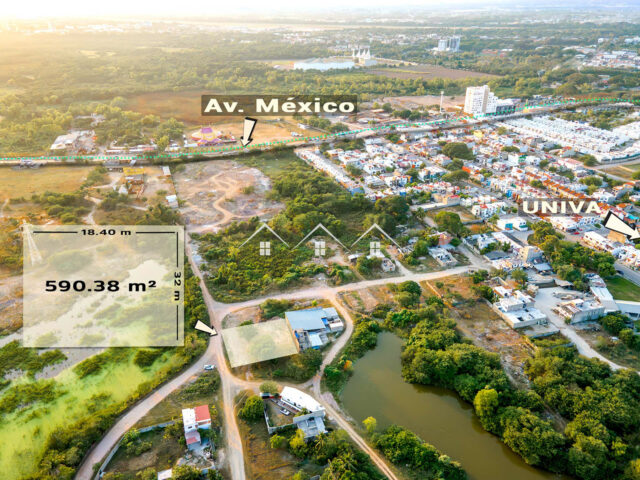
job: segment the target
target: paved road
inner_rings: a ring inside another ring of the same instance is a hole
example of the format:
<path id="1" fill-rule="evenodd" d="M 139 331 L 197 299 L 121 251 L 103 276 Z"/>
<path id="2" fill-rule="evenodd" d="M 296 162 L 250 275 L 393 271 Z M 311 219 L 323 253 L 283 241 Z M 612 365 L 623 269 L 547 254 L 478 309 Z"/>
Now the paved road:
<path id="1" fill-rule="evenodd" d="M 640 272 L 633 270 L 626 266 L 616 261 L 615 266 L 616 270 L 622 272 L 622 276 L 635 284 L 640 285 Z"/>

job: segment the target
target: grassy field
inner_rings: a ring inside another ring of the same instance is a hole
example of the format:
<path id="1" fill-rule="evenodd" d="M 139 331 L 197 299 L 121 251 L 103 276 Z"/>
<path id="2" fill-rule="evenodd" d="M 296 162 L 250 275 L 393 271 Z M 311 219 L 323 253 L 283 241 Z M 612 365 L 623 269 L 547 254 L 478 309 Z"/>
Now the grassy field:
<path id="1" fill-rule="evenodd" d="M 33 193 L 39 194 L 47 191 L 63 193 L 72 192 L 78 189 L 84 181 L 89 173 L 94 167 L 68 167 L 45 167 L 37 169 L 14 170 L 10 168 L 4 168 L 0 169 L 0 200 L 23 197 L 29 199 Z"/>
<path id="2" fill-rule="evenodd" d="M 613 276 L 615 277 L 610 277 L 605 280 L 606 284 L 614 299 L 632 301 L 640 301 L 640 286 L 620 276 Z"/>
<path id="3" fill-rule="evenodd" d="M 203 404 L 210 405 L 216 405 L 219 399 L 218 393 L 219 385 L 219 373 L 216 370 L 212 371 L 203 371 L 198 377 L 194 377 L 193 381 L 173 392 L 153 408 L 134 426 L 141 428 L 165 422 L 174 419 L 180 419 L 182 409 L 187 408 L 192 408 Z"/>
<path id="4" fill-rule="evenodd" d="M 80 379 L 72 369 L 66 369 L 54 378 L 59 389 L 64 393 L 49 403 L 37 402 L 15 412 L 5 415 L 0 423 L 0 468 L 3 480 L 15 480 L 33 472 L 37 465 L 37 461 L 45 448 L 45 441 L 53 431 L 85 416 L 94 409 L 99 409 L 123 401 L 133 394 L 144 383 L 150 381 L 159 376 L 164 376 L 163 372 L 173 364 L 176 358 L 166 354 L 155 362 L 151 367 L 143 370 L 133 363 L 133 348 L 124 359 L 104 365 L 100 372 Z M 25 384 L 34 381 L 24 377 L 13 384 Z"/>
<path id="5" fill-rule="evenodd" d="M 292 149 L 285 149 L 287 150 L 264 152 L 254 153 L 238 157 L 238 161 L 244 165 L 257 168 L 263 172 L 267 176 L 272 178 L 288 170 L 292 162 L 300 161 L 296 155 L 294 154 Z"/>
<path id="6" fill-rule="evenodd" d="M 623 165 L 618 165 L 605 168 L 601 170 L 604 174 L 605 173 L 618 176 L 631 180 L 633 175 L 636 171 L 640 170 L 640 163 L 633 164 Z"/>
<path id="7" fill-rule="evenodd" d="M 392 78 L 398 78 L 409 79 L 418 78 L 425 79 L 438 78 L 453 79 L 455 80 L 465 78 L 497 78 L 497 75 L 489 74 L 480 72 L 452 69 L 436 65 L 421 64 L 417 65 L 389 68 L 371 70 L 370 73 L 384 76 Z"/>

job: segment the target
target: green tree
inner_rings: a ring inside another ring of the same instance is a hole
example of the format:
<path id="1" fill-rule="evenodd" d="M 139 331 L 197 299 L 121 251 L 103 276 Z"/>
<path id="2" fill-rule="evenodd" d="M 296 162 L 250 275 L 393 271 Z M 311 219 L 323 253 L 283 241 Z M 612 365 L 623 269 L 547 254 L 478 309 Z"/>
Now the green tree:
<path id="1" fill-rule="evenodd" d="M 521 268 L 517 268 L 519 269 L 514 269 L 511 273 L 511 277 L 523 288 L 526 284 L 528 280 L 528 276 L 526 272 Z"/>
<path id="2" fill-rule="evenodd" d="M 292 453 L 296 456 L 300 458 L 304 458 L 307 454 L 308 450 L 307 444 L 304 438 L 304 432 L 299 428 L 291 439 L 289 443 L 289 447 Z"/>
<path id="3" fill-rule="evenodd" d="M 260 386 L 260 391 L 264 393 L 276 394 L 279 393 L 279 386 L 276 382 L 270 381 L 264 381 Z"/>
<path id="4" fill-rule="evenodd" d="M 262 400 L 260 396 L 256 395 L 252 395 L 245 401 L 244 405 L 240 411 L 240 416 L 246 420 L 251 421 L 255 421 L 260 420 L 263 416 L 264 409 L 264 405 Z"/>
<path id="5" fill-rule="evenodd" d="M 451 142 L 453 143 L 448 143 L 442 147 L 442 153 L 447 156 L 451 158 L 457 158 L 469 160 L 473 160 L 475 158 L 472 152 L 465 143 L 459 142 Z"/>
<path id="6" fill-rule="evenodd" d="M 453 235 L 460 235 L 464 231 L 464 227 L 461 221 L 460 216 L 456 213 L 443 210 L 438 213 L 434 218 L 439 228 L 445 230 Z"/>
<path id="7" fill-rule="evenodd" d="M 270 437 L 270 444 L 271 448 L 278 449 L 285 448 L 287 445 L 287 441 L 286 437 L 276 434 L 275 434 Z"/>
<path id="8" fill-rule="evenodd" d="M 377 420 L 373 417 L 369 417 L 365 418 L 362 422 L 368 434 L 371 436 L 376 432 L 377 428 Z"/>
<path id="9" fill-rule="evenodd" d="M 494 433 L 496 432 L 498 424 L 497 417 L 497 412 L 499 405 L 499 396 L 496 390 L 488 388 L 485 388 L 477 393 L 473 401 L 475 411 L 483 426 L 487 430 Z"/>
<path id="10" fill-rule="evenodd" d="M 201 474 L 200 470 L 193 466 L 187 465 L 181 465 L 173 468 L 173 480 L 201 480 Z"/>

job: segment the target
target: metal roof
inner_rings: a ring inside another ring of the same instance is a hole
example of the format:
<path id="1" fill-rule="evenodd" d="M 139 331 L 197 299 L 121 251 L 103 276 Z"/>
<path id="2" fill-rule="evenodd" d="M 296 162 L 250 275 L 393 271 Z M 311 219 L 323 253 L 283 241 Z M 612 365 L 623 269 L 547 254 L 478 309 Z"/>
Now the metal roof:
<path id="1" fill-rule="evenodd" d="M 326 328 L 322 319 L 326 316 L 323 308 L 312 308 L 314 309 L 309 309 L 285 312 L 285 317 L 293 330 L 304 330 L 308 331 L 319 330 L 323 330 Z"/>

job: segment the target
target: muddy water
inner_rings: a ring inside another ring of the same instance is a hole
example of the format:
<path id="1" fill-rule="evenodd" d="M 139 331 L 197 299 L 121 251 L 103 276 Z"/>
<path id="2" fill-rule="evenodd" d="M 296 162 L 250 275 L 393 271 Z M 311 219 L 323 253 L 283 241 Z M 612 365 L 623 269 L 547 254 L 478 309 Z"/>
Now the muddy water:
<path id="1" fill-rule="evenodd" d="M 401 375 L 400 355 L 402 340 L 390 332 L 382 332 L 379 337 L 376 349 L 368 353 L 355 364 L 355 372 L 343 391 L 342 402 L 347 412 L 358 422 L 369 416 L 376 417 L 380 428 L 394 423 L 406 427 L 450 457 L 460 462 L 471 480 L 565 480 L 569 478 L 551 474 L 527 465 L 523 460 L 500 442 L 497 438 L 483 429 L 475 415 L 471 406 L 459 399 L 455 393 L 444 389 L 414 385 L 404 382 Z"/>

